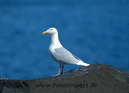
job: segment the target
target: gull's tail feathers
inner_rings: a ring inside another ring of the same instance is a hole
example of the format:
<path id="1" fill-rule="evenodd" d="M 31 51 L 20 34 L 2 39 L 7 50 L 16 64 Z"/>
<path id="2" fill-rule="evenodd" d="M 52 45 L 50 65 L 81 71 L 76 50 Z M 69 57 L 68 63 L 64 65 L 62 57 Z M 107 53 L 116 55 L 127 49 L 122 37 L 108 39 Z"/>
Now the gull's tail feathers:
<path id="1" fill-rule="evenodd" d="M 84 63 L 84 62 L 80 60 L 77 64 L 76 62 L 76 65 L 87 66 L 91 65 L 90 64 Z"/>

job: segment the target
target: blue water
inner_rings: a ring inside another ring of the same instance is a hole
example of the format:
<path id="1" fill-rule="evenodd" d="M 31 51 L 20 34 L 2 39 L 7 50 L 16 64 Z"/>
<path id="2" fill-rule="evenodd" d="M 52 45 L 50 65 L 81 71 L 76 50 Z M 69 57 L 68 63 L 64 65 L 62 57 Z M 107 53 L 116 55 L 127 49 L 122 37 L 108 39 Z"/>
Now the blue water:
<path id="1" fill-rule="evenodd" d="M 101 63 L 113 66 L 118 68 L 123 69 L 129 72 L 129 0 L 69 0 L 11 0 L 13 1 L 7 0 L 0 0 L 0 77 L 4 77 L 14 79 L 26 79 L 41 78 L 51 76 L 57 74 L 59 68 L 59 64 L 53 61 L 50 57 L 48 53 L 48 49 L 50 42 L 50 35 L 42 35 L 42 32 L 46 30 L 51 27 L 55 27 L 58 28 L 60 41 L 62 45 L 85 62 L 90 64 L 95 63 Z M 69 65 L 64 66 L 64 72 L 75 69 L 79 68 L 82 66 Z"/>

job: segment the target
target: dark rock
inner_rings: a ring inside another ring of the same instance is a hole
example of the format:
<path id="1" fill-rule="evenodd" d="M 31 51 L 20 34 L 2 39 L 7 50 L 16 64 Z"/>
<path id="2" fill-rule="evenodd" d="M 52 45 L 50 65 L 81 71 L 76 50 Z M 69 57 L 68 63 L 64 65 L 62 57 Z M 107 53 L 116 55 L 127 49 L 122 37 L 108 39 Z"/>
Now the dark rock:
<path id="1" fill-rule="evenodd" d="M 102 64 L 94 63 L 88 67 L 84 67 L 74 70 L 72 70 L 61 75 L 53 77 L 41 78 L 42 79 L 24 80 L 14 80 L 3 78 L 0 79 L 0 88 L 1 92 L 0 93 L 86 93 L 84 92 L 89 93 L 129 93 L 129 73 L 123 70 L 110 66 Z"/>

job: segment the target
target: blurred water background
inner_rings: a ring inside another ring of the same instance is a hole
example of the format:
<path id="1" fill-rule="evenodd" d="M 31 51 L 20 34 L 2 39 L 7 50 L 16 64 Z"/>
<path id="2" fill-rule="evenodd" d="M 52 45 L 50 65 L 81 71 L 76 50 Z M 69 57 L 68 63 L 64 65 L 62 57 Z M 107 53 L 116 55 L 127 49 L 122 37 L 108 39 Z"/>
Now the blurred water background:
<path id="1" fill-rule="evenodd" d="M 75 55 L 84 61 L 90 64 L 95 63 L 101 63 L 113 66 L 118 68 L 123 69 L 129 72 L 129 0 L 0 0 L 0 77 L 4 77 L 14 79 L 26 79 L 41 78 L 51 76 L 57 74 L 59 68 L 59 64 L 53 61 L 50 57 L 48 53 L 48 49 L 50 42 L 50 35 L 42 35 L 42 32 L 46 30 L 51 27 L 55 27 L 58 28 L 60 41 L 64 47 L 71 51 Z M 64 72 L 75 69 L 79 68 L 82 66 L 70 65 L 65 65 Z"/>

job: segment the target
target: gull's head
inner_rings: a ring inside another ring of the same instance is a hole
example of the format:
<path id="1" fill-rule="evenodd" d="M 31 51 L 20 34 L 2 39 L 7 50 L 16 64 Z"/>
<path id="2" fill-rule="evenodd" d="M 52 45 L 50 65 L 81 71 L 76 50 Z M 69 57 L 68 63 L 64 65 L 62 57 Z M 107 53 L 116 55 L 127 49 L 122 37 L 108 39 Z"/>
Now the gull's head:
<path id="1" fill-rule="evenodd" d="M 45 34 L 54 35 L 56 32 L 57 34 L 57 29 L 53 27 L 51 28 L 50 28 L 46 31 L 45 31 L 41 34 Z"/>

